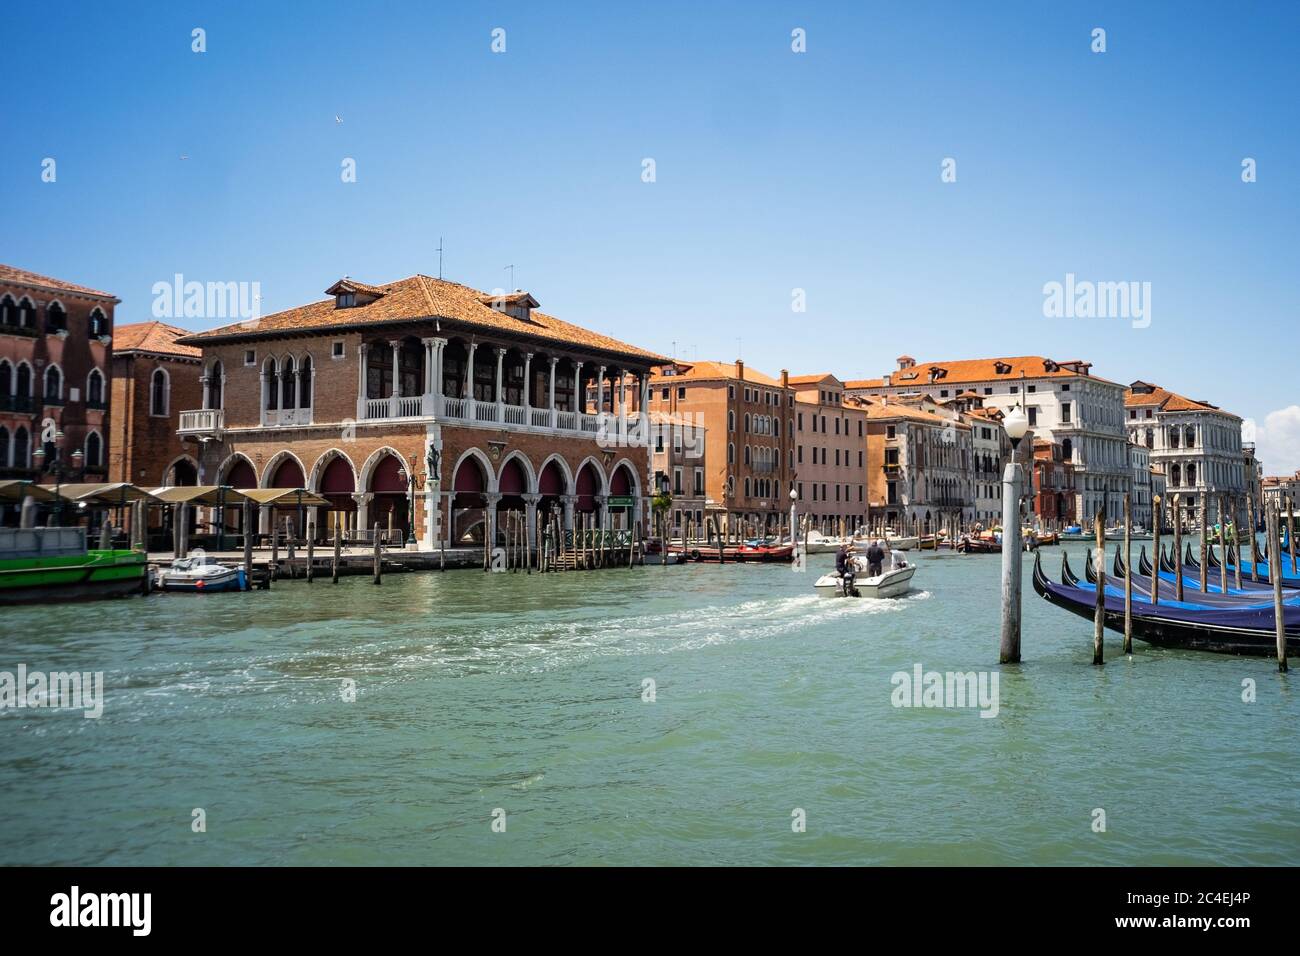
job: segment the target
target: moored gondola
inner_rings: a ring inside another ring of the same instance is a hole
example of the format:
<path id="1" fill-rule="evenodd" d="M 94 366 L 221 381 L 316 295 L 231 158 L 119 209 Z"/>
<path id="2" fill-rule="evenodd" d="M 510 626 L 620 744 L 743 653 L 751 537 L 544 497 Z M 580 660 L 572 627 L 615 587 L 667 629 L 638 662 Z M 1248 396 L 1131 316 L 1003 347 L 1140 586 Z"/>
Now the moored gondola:
<path id="1" fill-rule="evenodd" d="M 1269 655 L 1277 652 L 1273 607 L 1266 605 L 1243 607 L 1200 607 L 1162 600 L 1158 605 L 1134 602 L 1132 613 L 1132 632 L 1135 637 L 1156 646 L 1243 655 Z M 1063 562 L 1062 575 L 1064 583 L 1057 585 L 1048 579 L 1042 567 L 1041 555 L 1036 555 L 1033 579 L 1034 590 L 1046 600 L 1089 620 L 1095 616 L 1096 588 L 1083 588 L 1071 584 L 1067 557 Z M 1124 596 L 1108 587 L 1103 593 L 1105 626 L 1122 634 L 1124 627 Z M 1288 651 L 1300 651 L 1300 606 L 1288 605 L 1283 609 Z"/>

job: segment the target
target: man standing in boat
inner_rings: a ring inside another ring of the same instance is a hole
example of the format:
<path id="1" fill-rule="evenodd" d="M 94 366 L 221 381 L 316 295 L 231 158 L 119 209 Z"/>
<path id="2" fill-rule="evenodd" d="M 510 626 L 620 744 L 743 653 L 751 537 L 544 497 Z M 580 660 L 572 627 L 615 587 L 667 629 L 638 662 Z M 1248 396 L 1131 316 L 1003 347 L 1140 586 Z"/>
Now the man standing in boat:
<path id="1" fill-rule="evenodd" d="M 855 574 L 852 563 L 852 557 L 854 550 L 851 543 L 841 543 L 836 552 L 836 571 L 841 580 L 841 588 L 844 596 L 858 596 L 854 586 Z"/>
<path id="2" fill-rule="evenodd" d="M 885 553 L 879 540 L 873 540 L 866 553 L 869 577 L 876 577 L 881 575 Z"/>

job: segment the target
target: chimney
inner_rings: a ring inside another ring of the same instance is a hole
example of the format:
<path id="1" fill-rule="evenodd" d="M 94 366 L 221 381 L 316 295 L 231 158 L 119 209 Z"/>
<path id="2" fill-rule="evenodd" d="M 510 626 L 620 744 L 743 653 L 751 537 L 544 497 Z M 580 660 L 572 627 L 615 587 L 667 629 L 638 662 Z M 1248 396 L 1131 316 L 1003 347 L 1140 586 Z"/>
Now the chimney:
<path id="1" fill-rule="evenodd" d="M 744 364 L 742 360 L 738 359 L 735 362 L 736 375 L 739 380 L 744 380 Z"/>
<path id="2" fill-rule="evenodd" d="M 789 374 L 787 369 L 782 369 L 780 378 L 781 386 L 783 389 L 788 387 Z"/>

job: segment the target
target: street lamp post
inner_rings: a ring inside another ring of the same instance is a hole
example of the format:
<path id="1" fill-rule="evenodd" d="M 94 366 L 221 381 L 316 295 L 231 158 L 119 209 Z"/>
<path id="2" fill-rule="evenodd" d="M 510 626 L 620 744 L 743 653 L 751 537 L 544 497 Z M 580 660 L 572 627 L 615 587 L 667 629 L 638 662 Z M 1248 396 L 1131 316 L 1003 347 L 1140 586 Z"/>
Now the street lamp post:
<path id="1" fill-rule="evenodd" d="M 1017 459 L 1017 450 L 1028 429 L 1028 417 L 1018 404 L 1005 417 L 1003 422 L 1012 446 L 1012 455 L 1004 470 L 1003 479 L 1002 556 L 1002 595 L 1000 663 L 1016 663 L 1020 661 L 1021 623 L 1021 581 L 1022 575 L 1020 507 L 1021 481 L 1021 467 Z"/>
<path id="2" fill-rule="evenodd" d="M 43 445 L 32 453 L 39 470 L 48 470 L 53 473 L 56 479 L 55 493 L 57 498 L 55 509 L 56 526 L 62 526 L 64 505 L 60 490 L 65 476 L 70 477 L 80 469 L 83 455 L 80 449 L 75 450 L 70 457 L 72 466 L 70 469 L 64 464 L 61 452 L 65 436 L 59 429 L 53 436 L 51 462 L 45 463 L 46 452 Z"/>
<path id="3" fill-rule="evenodd" d="M 790 528 L 791 540 L 796 560 L 797 569 L 802 561 L 803 556 L 799 548 L 799 539 L 797 519 L 797 505 L 798 495 L 796 483 L 792 477 L 789 497 L 791 502 L 790 513 Z"/>
<path id="4" fill-rule="evenodd" d="M 413 550 L 416 544 L 414 532 L 414 521 L 416 502 L 415 458 L 412 456 L 408 465 L 402 469 L 408 485 L 408 530 L 405 545 L 408 550 Z"/>

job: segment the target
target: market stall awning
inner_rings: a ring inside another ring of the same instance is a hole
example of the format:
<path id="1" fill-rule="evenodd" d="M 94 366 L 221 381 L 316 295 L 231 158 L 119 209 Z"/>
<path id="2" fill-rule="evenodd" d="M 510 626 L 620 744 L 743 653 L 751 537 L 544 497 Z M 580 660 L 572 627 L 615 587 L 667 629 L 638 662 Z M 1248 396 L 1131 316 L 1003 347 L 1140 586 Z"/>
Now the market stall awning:
<path id="1" fill-rule="evenodd" d="M 0 503 L 10 504 L 21 503 L 27 495 L 39 502 L 49 502 L 58 500 L 60 496 L 55 493 L 53 487 L 47 486 L 24 480 L 5 480 L 0 482 Z"/>
<path id="2" fill-rule="evenodd" d="M 150 490 L 150 495 L 164 504 L 183 504 L 210 506 L 237 506 L 247 499 L 248 494 L 228 486 L 164 486 Z"/>
<path id="3" fill-rule="evenodd" d="M 326 499 L 305 489 L 279 488 L 257 488 L 255 489 L 238 489 L 238 493 L 242 494 L 260 505 L 268 505 L 278 507 L 320 506 L 329 507 L 331 503 Z"/>
<path id="4" fill-rule="evenodd" d="M 116 507 L 139 500 L 143 500 L 150 503 L 156 503 L 149 491 L 128 483 L 116 482 L 114 483 L 90 483 L 64 484 L 59 487 L 59 494 L 68 499 L 91 505 L 106 507 Z"/>

